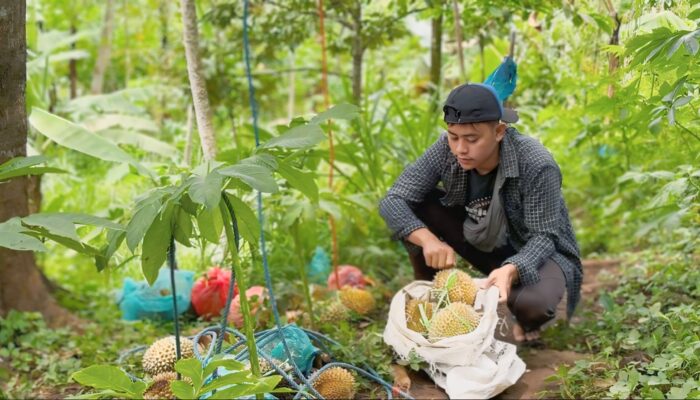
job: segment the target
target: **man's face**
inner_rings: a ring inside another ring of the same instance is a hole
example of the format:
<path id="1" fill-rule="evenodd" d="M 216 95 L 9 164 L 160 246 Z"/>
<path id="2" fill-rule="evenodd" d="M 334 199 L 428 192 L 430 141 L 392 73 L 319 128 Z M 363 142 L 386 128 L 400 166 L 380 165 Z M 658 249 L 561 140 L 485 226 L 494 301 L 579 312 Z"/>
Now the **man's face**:
<path id="1" fill-rule="evenodd" d="M 448 141 L 451 152 L 457 159 L 461 167 L 466 170 L 474 169 L 490 171 L 498 165 L 499 153 L 498 151 L 500 142 L 503 138 L 506 128 L 505 124 L 499 123 L 483 122 L 485 123 L 463 124 L 448 124 Z"/>

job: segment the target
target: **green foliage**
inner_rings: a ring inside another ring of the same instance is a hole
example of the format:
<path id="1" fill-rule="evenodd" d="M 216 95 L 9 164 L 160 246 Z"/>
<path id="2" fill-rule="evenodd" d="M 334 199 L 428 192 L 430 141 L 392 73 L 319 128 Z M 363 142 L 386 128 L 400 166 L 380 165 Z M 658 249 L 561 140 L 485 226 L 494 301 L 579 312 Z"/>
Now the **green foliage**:
<path id="1" fill-rule="evenodd" d="M 43 156 L 32 156 L 28 157 L 19 157 L 13 158 L 6 162 L 0 165 L 0 182 L 15 177 L 27 175 L 38 175 L 46 173 L 64 173 L 67 171 L 52 167 L 41 167 L 37 166 L 44 163 L 49 160 Z"/>
<path id="2" fill-rule="evenodd" d="M 648 252 L 624 271 L 617 287 L 611 291 L 602 293 L 598 299 L 598 304 L 589 305 L 583 315 L 585 321 L 574 326 L 570 337 L 581 346 L 597 356 L 590 360 L 580 360 L 572 367 L 560 367 L 554 379 L 562 382 L 560 395 L 566 397 L 597 397 L 626 398 L 634 397 L 675 398 L 700 398 L 697 373 L 700 369 L 700 337 L 696 328 L 700 320 L 695 305 L 700 295 L 700 272 L 691 267 L 693 258 L 697 259 L 697 255 L 685 256 L 670 247 L 667 253 Z M 554 335 L 550 340 L 556 340 Z"/>
<path id="3" fill-rule="evenodd" d="M 244 364 L 224 355 L 217 355 L 203 367 L 198 359 L 183 359 L 177 362 L 175 368 L 182 376 L 191 379 L 191 384 L 184 380 L 172 382 L 171 387 L 176 396 L 183 399 L 198 398 L 213 391 L 217 390 L 210 398 L 218 399 L 233 398 L 269 393 L 289 392 L 289 389 L 275 389 L 282 377 L 278 375 L 263 377 L 256 377 Z M 231 372 L 211 380 L 212 373 L 219 367 Z"/>
<path id="4" fill-rule="evenodd" d="M 116 367 L 108 365 L 93 365 L 71 374 L 71 378 L 82 385 L 103 391 L 97 393 L 84 395 L 74 397 L 83 399 L 90 398 L 90 399 L 108 397 L 115 397 L 131 399 L 137 399 L 142 398 L 147 386 L 145 382 L 141 381 L 132 381 L 130 377 L 123 371 Z"/>

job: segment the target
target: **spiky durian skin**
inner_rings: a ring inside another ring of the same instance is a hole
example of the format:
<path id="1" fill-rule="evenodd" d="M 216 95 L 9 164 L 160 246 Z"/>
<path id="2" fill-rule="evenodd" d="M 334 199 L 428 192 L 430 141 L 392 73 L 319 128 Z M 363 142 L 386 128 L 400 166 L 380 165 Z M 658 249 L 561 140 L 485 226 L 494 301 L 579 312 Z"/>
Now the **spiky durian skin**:
<path id="1" fill-rule="evenodd" d="M 347 307 L 341 302 L 336 300 L 332 302 L 323 308 L 319 316 L 319 322 L 322 324 L 332 323 L 336 323 L 345 320 L 349 319 L 349 311 Z"/>
<path id="2" fill-rule="evenodd" d="M 340 290 L 339 295 L 340 300 L 345 307 L 362 315 L 364 315 L 372 311 L 375 306 L 375 302 L 371 293 L 365 290 L 347 286 Z"/>
<path id="3" fill-rule="evenodd" d="M 169 384 L 177 379 L 177 372 L 165 372 L 155 376 L 152 383 L 143 395 L 145 400 L 166 399 L 176 399 L 176 397 L 172 391 Z M 190 384 L 191 382 L 190 378 L 183 377 L 182 379 Z"/>
<path id="4" fill-rule="evenodd" d="M 460 270 L 454 268 L 439 271 L 435 276 L 433 282 L 434 289 L 440 289 L 445 288 L 451 275 L 455 273 L 455 283 L 448 291 L 448 295 L 450 302 L 461 302 L 473 306 L 475 301 L 476 295 L 478 290 L 478 286 L 468 274 Z"/>
<path id="5" fill-rule="evenodd" d="M 353 375 L 347 370 L 341 367 L 332 367 L 322 372 L 313 383 L 313 387 L 317 390 L 322 397 L 326 399 L 352 399 L 355 394 L 355 380 Z"/>
<path id="6" fill-rule="evenodd" d="M 457 302 L 449 305 L 443 309 L 438 311 L 432 319 L 428 331 L 428 338 L 431 340 L 439 340 L 445 338 L 469 333 L 475 329 L 478 325 L 480 320 L 480 315 L 474 310 L 472 306 L 464 303 Z"/>
<path id="7" fill-rule="evenodd" d="M 419 333 L 427 333 L 427 329 L 421 322 L 420 305 L 423 305 L 426 316 L 428 319 L 432 318 L 433 312 L 433 304 L 425 300 L 411 299 L 406 305 L 406 323 L 408 328 Z"/>
<path id="8" fill-rule="evenodd" d="M 158 340 L 151 345 L 144 353 L 142 363 L 144 371 L 149 375 L 154 376 L 166 372 L 174 371 L 174 365 L 176 361 L 176 345 L 174 336 L 169 336 Z M 184 338 L 180 338 L 181 358 L 190 358 L 194 356 L 193 343 L 190 339 Z"/>

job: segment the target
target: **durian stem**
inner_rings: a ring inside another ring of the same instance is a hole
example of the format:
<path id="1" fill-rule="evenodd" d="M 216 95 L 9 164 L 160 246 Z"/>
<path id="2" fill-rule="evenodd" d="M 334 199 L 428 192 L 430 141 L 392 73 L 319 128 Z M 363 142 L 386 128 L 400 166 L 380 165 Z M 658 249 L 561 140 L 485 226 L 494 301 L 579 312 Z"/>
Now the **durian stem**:
<path id="1" fill-rule="evenodd" d="M 225 233 L 232 259 L 232 263 L 238 285 L 240 301 L 240 308 L 244 324 L 244 332 L 250 357 L 250 365 L 251 371 L 256 377 L 260 377 L 260 372 L 258 360 L 257 349 L 254 336 L 254 329 L 250 312 L 250 308 L 246 293 L 248 287 L 240 264 L 239 263 L 238 253 L 235 242 L 235 236 L 232 227 L 233 209 L 225 194 L 221 193 L 224 201 L 219 203 L 222 216 Z"/>
<path id="2" fill-rule="evenodd" d="M 303 286 L 305 299 L 307 303 L 308 312 L 310 317 L 311 324 L 311 328 L 315 330 L 315 317 L 313 311 L 313 304 L 309 288 L 308 273 L 303 255 L 302 246 L 299 239 L 298 225 L 298 221 L 291 225 L 292 235 L 294 241 L 296 253 L 299 259 L 299 274 L 300 274 Z"/>
<path id="3" fill-rule="evenodd" d="M 176 357 L 176 362 L 180 360 L 181 356 L 180 336 L 178 314 L 176 289 L 174 271 L 177 269 L 175 252 L 175 245 L 174 236 L 171 235 L 170 240 L 170 245 L 168 249 L 167 259 L 170 272 L 171 289 L 173 300 L 173 317 L 175 333 Z M 177 374 L 177 380 L 181 379 L 179 371 Z"/>

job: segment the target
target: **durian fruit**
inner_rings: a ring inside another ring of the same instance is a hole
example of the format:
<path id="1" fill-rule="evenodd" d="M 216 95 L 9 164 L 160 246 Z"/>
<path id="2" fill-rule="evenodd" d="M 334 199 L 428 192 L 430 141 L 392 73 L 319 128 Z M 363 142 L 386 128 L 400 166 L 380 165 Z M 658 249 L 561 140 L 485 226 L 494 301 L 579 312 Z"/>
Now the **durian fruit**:
<path id="1" fill-rule="evenodd" d="M 365 315 L 374 309 L 375 305 L 374 299 L 371 293 L 363 289 L 346 286 L 339 291 L 339 297 L 342 304 L 347 308 L 361 315 Z"/>
<path id="2" fill-rule="evenodd" d="M 405 309 L 407 327 L 412 330 L 421 333 L 427 333 L 427 329 L 421 322 L 421 316 L 420 307 L 423 306 L 424 312 L 428 319 L 432 319 L 433 309 L 433 304 L 425 300 L 411 299 L 406 303 L 406 311 Z"/>
<path id="3" fill-rule="evenodd" d="M 146 373 L 153 376 L 166 372 L 174 371 L 174 365 L 176 361 L 176 345 L 174 336 L 169 336 L 158 340 L 151 345 L 146 351 L 143 356 L 142 363 L 143 368 Z M 193 346 L 193 342 L 189 339 L 181 337 L 180 342 L 181 358 L 192 358 L 194 355 Z"/>
<path id="4" fill-rule="evenodd" d="M 169 384 L 177 379 L 177 372 L 165 372 L 155 376 L 149 388 L 144 392 L 143 396 L 145 400 L 166 399 L 175 399 L 176 397 L 172 391 Z M 191 380 L 186 377 L 180 378 L 191 385 Z"/>
<path id="5" fill-rule="evenodd" d="M 433 287 L 436 289 L 442 289 L 446 287 L 451 276 L 454 276 L 452 286 L 448 290 L 448 295 L 450 302 L 462 302 L 473 306 L 476 296 L 478 290 L 478 286 L 468 274 L 458 269 L 452 268 L 453 269 L 440 270 L 435 276 L 433 282 Z"/>
<path id="6" fill-rule="evenodd" d="M 355 392 L 355 380 L 352 374 L 347 370 L 341 367 L 332 367 L 322 372 L 313 383 L 313 386 L 324 399 L 350 399 L 354 398 Z"/>
<path id="7" fill-rule="evenodd" d="M 259 355 L 258 356 L 258 362 L 260 374 L 262 376 L 263 376 L 274 369 L 273 368 L 269 362 Z M 250 370 L 250 360 L 246 361 L 245 369 Z"/>
<path id="8" fill-rule="evenodd" d="M 458 302 L 450 304 L 443 309 L 437 312 L 431 320 L 428 332 L 428 338 L 433 341 L 445 338 L 469 333 L 475 329 L 478 325 L 481 317 L 472 306 L 461 302 Z"/>
<path id="9" fill-rule="evenodd" d="M 321 312 L 319 315 L 319 321 L 321 324 L 332 323 L 336 323 L 340 321 L 346 320 L 350 317 L 348 308 L 340 301 L 335 300 L 323 307 Z"/>

